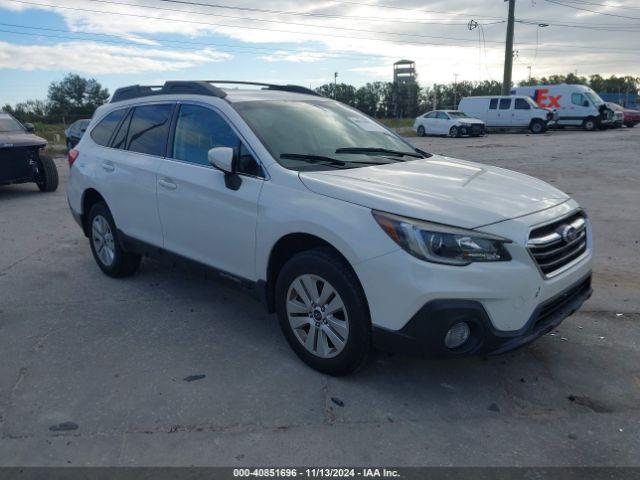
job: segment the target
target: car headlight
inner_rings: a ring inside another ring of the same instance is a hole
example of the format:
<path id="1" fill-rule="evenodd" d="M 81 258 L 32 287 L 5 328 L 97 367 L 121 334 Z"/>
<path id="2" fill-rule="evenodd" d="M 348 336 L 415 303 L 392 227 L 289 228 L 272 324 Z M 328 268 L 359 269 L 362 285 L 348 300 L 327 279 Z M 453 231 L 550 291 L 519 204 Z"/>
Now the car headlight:
<path id="1" fill-rule="evenodd" d="M 510 261 L 511 257 L 504 246 L 505 243 L 511 243 L 508 239 L 485 233 L 437 224 L 376 211 L 372 211 L 373 216 L 382 229 L 402 248 L 411 255 L 423 260 L 442 264 L 462 266 L 475 262 Z"/>

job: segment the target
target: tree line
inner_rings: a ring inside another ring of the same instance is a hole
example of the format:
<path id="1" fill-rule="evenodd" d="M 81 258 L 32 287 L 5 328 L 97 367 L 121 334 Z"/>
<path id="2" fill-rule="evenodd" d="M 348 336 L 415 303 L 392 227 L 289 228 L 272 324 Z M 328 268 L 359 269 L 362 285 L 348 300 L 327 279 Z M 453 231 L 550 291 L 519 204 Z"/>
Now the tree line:
<path id="1" fill-rule="evenodd" d="M 371 82 L 359 87 L 343 83 L 327 83 L 315 89 L 319 93 L 354 107 L 371 116 L 378 118 L 401 118 L 414 117 L 421 113 L 435 108 L 454 109 L 462 97 L 481 95 L 499 95 L 501 91 L 501 83 L 492 79 L 478 82 L 468 81 L 422 87 L 417 83 L 399 84 L 381 81 Z M 91 117 L 95 109 L 109 99 L 109 91 L 94 79 L 87 79 L 75 74 L 69 74 L 60 81 L 50 83 L 46 100 L 29 100 L 12 106 L 7 104 L 2 109 L 24 122 L 64 123 L 68 124 L 78 119 Z M 605 78 L 597 74 L 586 77 L 570 73 L 566 75 L 553 75 L 546 77 L 536 77 L 519 82 L 519 86 L 566 83 L 587 85 L 598 93 L 622 93 L 637 94 L 640 87 L 640 77 L 624 76 L 612 76 Z"/>

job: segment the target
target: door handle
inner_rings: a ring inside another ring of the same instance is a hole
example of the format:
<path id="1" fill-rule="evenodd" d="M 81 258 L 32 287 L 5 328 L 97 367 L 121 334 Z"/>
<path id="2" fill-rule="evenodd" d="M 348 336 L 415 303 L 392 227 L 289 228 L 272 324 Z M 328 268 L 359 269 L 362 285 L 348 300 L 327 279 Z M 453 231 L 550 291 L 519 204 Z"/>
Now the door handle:
<path id="1" fill-rule="evenodd" d="M 160 186 L 168 190 L 173 190 L 177 189 L 177 185 L 169 179 L 167 178 L 160 178 L 158 182 Z"/>
<path id="2" fill-rule="evenodd" d="M 112 172 L 116 169 L 115 168 L 114 164 L 110 161 L 104 161 L 101 166 L 106 172 Z"/>

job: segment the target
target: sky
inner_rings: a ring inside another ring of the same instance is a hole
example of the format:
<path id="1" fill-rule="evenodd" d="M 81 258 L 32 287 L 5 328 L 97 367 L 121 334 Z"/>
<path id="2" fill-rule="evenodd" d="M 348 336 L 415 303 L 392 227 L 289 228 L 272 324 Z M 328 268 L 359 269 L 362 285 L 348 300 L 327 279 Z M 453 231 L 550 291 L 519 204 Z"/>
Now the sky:
<path id="1" fill-rule="evenodd" d="M 401 58 L 415 60 L 419 81 L 423 86 L 465 80 L 502 80 L 507 4 L 504 0 L 350 0 L 0 0 L 0 105 L 45 97 L 48 85 L 70 72 L 96 79 L 110 90 L 130 84 L 159 84 L 172 79 L 225 79 L 298 84 L 313 88 L 333 80 L 338 71 L 338 81 L 358 86 L 377 80 L 392 81 L 392 64 Z M 516 0 L 514 82 L 528 77 L 530 69 L 533 76 L 563 73 L 640 76 L 640 0 Z"/>

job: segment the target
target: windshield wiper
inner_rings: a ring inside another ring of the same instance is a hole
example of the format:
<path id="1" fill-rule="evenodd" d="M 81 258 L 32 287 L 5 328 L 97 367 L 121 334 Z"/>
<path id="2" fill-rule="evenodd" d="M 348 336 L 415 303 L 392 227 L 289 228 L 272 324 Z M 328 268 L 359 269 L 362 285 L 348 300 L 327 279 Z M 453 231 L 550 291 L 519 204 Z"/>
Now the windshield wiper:
<path id="1" fill-rule="evenodd" d="M 329 157 L 325 156 L 309 154 L 287 153 L 280 154 L 280 159 L 305 160 L 310 161 L 314 163 L 323 163 L 343 167 L 341 166 L 346 166 L 346 162 Z"/>
<path id="2" fill-rule="evenodd" d="M 424 158 L 423 155 L 416 152 L 409 152 L 393 150 L 383 148 L 363 147 L 348 147 L 346 148 L 338 148 L 334 153 L 341 154 L 364 154 L 371 153 L 375 154 L 377 153 L 390 155 L 397 156 L 408 156 L 416 158 Z"/>

